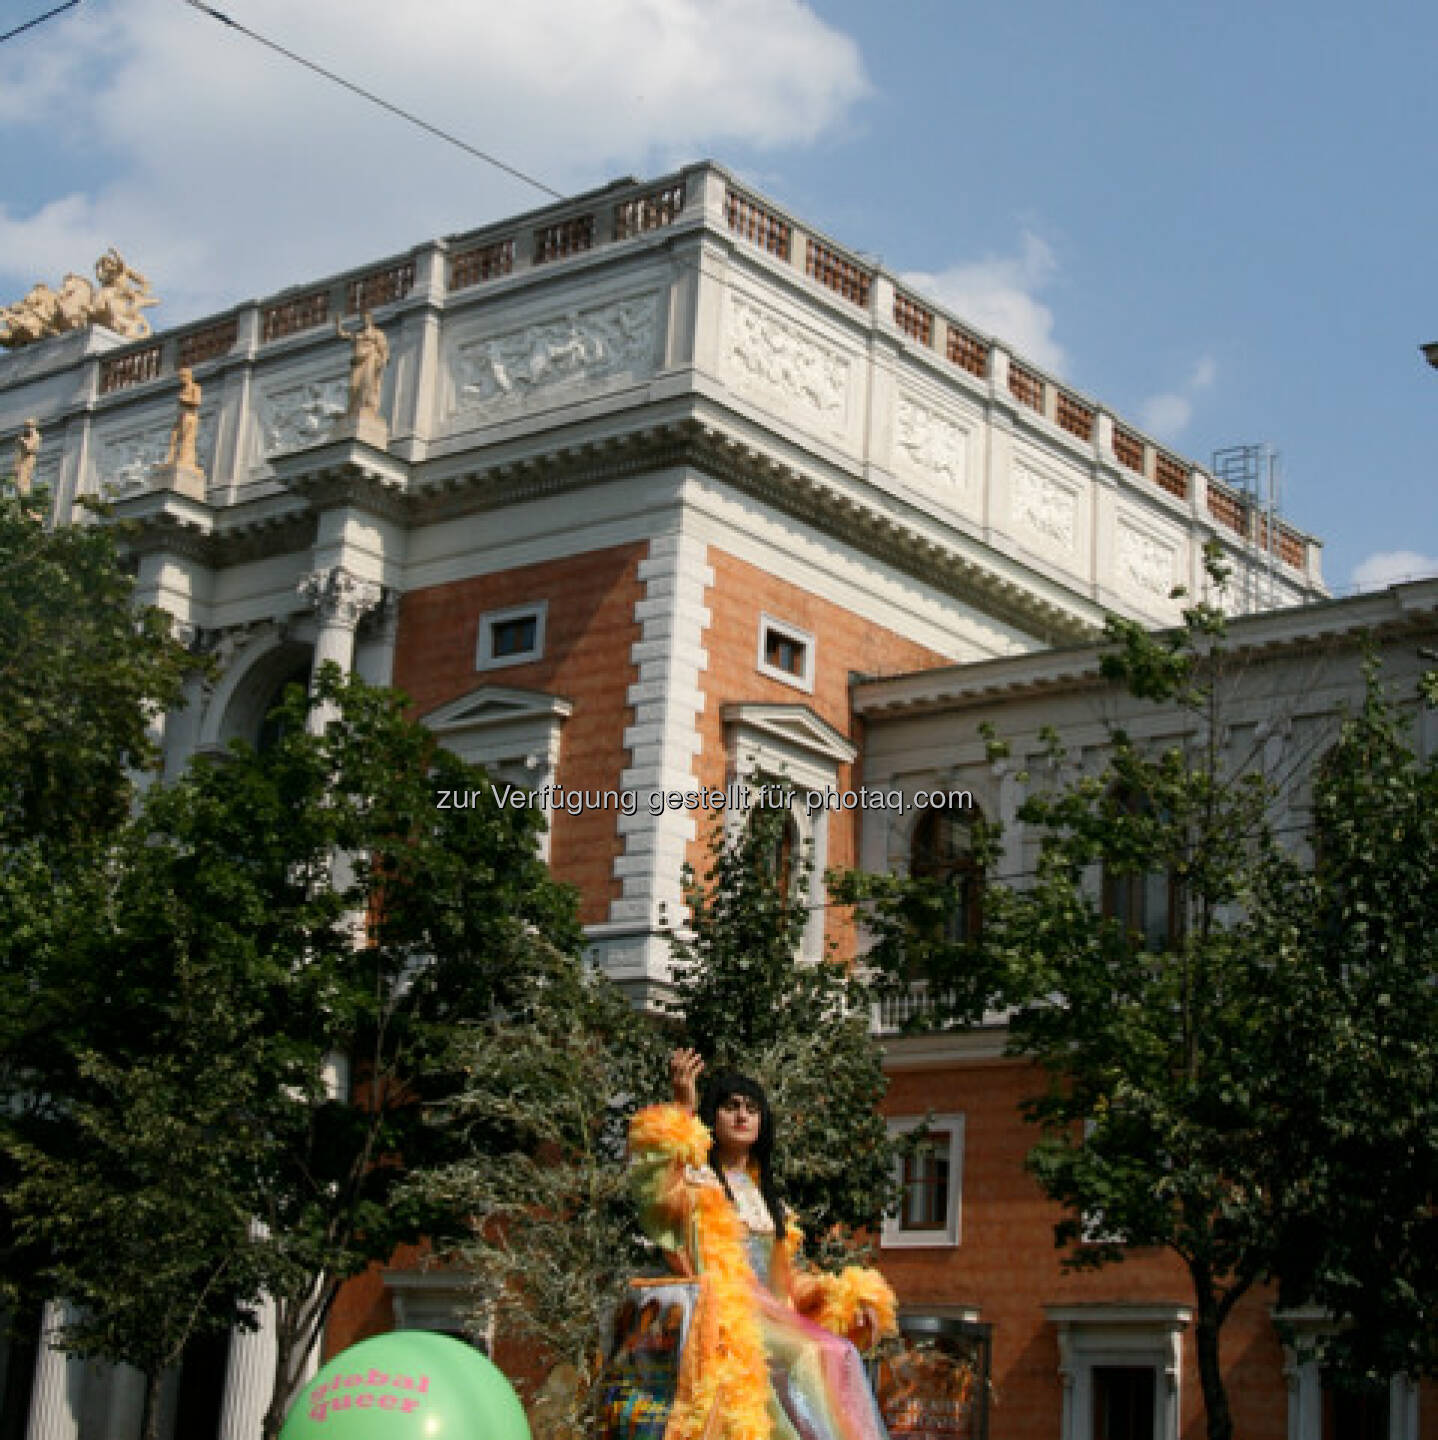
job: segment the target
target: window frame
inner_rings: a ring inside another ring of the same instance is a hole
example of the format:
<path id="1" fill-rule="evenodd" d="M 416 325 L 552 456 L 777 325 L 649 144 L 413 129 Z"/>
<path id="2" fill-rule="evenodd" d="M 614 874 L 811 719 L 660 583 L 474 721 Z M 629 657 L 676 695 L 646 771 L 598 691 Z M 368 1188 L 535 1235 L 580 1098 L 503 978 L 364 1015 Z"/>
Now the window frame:
<path id="1" fill-rule="evenodd" d="M 1182 887 L 1173 869 L 1115 873 L 1105 857 L 1100 866 L 1100 913 L 1105 920 L 1117 920 L 1123 923 L 1126 936 L 1139 935 L 1142 940 L 1142 948 L 1155 953 L 1176 949 L 1183 941 L 1187 919 Z M 1152 810 L 1152 800 L 1140 790 L 1119 782 L 1112 791 L 1114 802 L 1130 815 L 1141 815 Z M 1162 900 L 1157 893 L 1161 886 Z"/>
<path id="2" fill-rule="evenodd" d="M 482 672 L 533 662 L 543 658 L 545 648 L 547 624 L 547 599 L 483 612 L 479 616 L 476 643 L 475 670 Z M 526 650 L 497 655 L 494 651 L 494 633 L 497 626 L 533 619 L 535 626 L 534 646 Z"/>
<path id="3" fill-rule="evenodd" d="M 760 674 L 808 693 L 813 692 L 816 661 L 816 640 L 814 635 L 791 622 L 783 620 L 763 611 L 759 618 L 756 655 L 756 668 Z M 770 633 L 801 647 L 803 663 L 797 672 L 772 664 L 768 658 Z"/>
<path id="4" fill-rule="evenodd" d="M 904 1201 L 898 1214 L 884 1217 L 879 1246 L 885 1250 L 957 1248 L 962 1242 L 963 1167 L 966 1116 L 961 1111 L 927 1116 L 894 1117 L 887 1120 L 890 1136 L 906 1135 L 922 1127 L 948 1137 L 948 1190 L 945 1216 L 943 1225 L 908 1228 L 904 1223 Z M 906 1165 L 902 1156 L 895 1159 L 893 1176 L 897 1186 L 904 1187 Z"/>
<path id="5" fill-rule="evenodd" d="M 973 826 L 983 820 L 983 813 L 977 803 L 962 807 L 948 806 L 921 809 L 910 831 L 907 850 L 907 873 L 911 878 L 939 880 L 957 891 L 957 902 L 946 919 L 943 939 L 951 943 L 971 944 L 979 940 L 983 926 L 984 895 L 987 883 L 987 872 L 975 856 L 972 841 Z M 936 846 L 930 846 L 931 855 L 925 859 L 919 856 L 920 839 L 927 827 L 939 825 L 941 818 L 952 814 L 963 815 L 969 838 L 967 848 L 956 854 L 939 857 Z M 955 913 L 962 914 L 962 927 L 952 924 Z"/>

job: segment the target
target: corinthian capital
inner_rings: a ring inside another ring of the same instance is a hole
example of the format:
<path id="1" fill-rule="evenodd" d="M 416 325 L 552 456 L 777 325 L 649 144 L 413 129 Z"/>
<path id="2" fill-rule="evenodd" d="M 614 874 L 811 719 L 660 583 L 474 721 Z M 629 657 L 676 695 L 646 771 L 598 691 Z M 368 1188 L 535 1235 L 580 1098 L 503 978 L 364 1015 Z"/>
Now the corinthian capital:
<path id="1" fill-rule="evenodd" d="M 383 587 L 376 582 L 359 578 L 340 565 L 308 572 L 299 582 L 297 590 L 306 603 L 317 611 L 322 624 L 338 624 L 351 629 L 355 628 L 363 617 L 381 603 L 384 594 Z"/>

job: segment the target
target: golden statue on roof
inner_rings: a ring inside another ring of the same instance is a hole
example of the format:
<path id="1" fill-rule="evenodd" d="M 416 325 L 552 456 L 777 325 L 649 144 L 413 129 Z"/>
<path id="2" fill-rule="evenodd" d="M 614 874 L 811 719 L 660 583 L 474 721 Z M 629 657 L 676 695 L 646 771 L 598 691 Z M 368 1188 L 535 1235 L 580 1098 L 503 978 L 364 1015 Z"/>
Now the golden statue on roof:
<path id="1" fill-rule="evenodd" d="M 0 310 L 0 347 L 13 349 L 94 324 L 103 325 L 127 339 L 142 339 L 151 334 L 151 327 L 141 311 L 158 303 L 145 276 L 130 266 L 113 246 L 95 262 L 94 271 L 98 285 L 72 271 L 65 276 L 58 291 L 43 283 L 35 285 L 22 300 Z"/>

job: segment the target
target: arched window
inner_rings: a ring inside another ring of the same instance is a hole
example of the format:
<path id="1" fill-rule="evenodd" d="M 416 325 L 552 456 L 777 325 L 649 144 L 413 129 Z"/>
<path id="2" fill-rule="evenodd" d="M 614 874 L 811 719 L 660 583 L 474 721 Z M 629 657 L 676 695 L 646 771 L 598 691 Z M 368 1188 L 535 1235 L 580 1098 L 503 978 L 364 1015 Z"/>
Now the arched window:
<path id="1" fill-rule="evenodd" d="M 914 829 L 910 846 L 909 869 L 911 877 L 938 880 L 951 887 L 953 898 L 945 923 L 944 938 L 951 941 L 973 941 L 982 929 L 983 869 L 974 853 L 974 827 L 981 819 L 981 813 L 974 806 L 951 803 L 945 806 L 924 810 Z"/>
<path id="2" fill-rule="evenodd" d="M 1126 931 L 1141 936 L 1145 948 L 1157 951 L 1172 947 L 1182 936 L 1184 928 L 1183 897 L 1175 876 L 1167 870 L 1138 871 L 1130 869 L 1119 869 L 1106 862 L 1103 875 L 1102 912 L 1105 917 L 1121 921 Z M 1123 816 L 1141 817 L 1152 813 L 1152 803 L 1146 795 L 1128 786 L 1119 786 L 1112 792 L 1116 807 Z"/>

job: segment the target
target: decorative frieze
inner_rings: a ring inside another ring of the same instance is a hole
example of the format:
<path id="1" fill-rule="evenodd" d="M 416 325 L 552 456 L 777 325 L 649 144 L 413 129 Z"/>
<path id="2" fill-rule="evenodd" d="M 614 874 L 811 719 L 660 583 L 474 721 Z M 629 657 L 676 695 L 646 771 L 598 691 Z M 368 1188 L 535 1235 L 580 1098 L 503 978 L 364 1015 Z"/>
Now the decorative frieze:
<path id="1" fill-rule="evenodd" d="M 838 428 L 844 421 L 851 363 L 837 351 L 823 345 L 808 332 L 732 290 L 728 293 L 727 368 L 743 389 L 756 390 L 784 400 L 822 419 L 829 427 Z"/>
<path id="2" fill-rule="evenodd" d="M 1176 546 L 1120 520 L 1116 532 L 1116 550 L 1119 587 L 1164 599 L 1168 598 L 1175 583 Z"/>
<path id="3" fill-rule="evenodd" d="M 311 377 L 261 390 L 256 411 L 259 428 L 259 455 L 265 461 L 278 454 L 320 443 L 329 437 L 337 420 L 345 415 L 348 396 L 348 382 L 343 374 Z"/>
<path id="4" fill-rule="evenodd" d="M 506 406 L 521 407 L 541 392 L 587 387 L 622 379 L 637 379 L 654 372 L 659 344 L 659 298 L 652 292 L 565 314 L 490 337 L 457 345 L 451 362 L 455 413 Z"/>
<path id="5" fill-rule="evenodd" d="M 105 432 L 98 437 L 96 465 L 96 485 L 102 493 L 117 497 L 143 489 L 150 483 L 155 467 L 163 465 L 169 452 L 172 426 L 168 420 L 155 418 L 152 411 L 144 422 Z M 199 470 L 212 475 L 219 422 L 219 402 L 200 410 L 196 440 L 196 456 Z"/>
<path id="6" fill-rule="evenodd" d="M 1038 473 L 1020 464 L 1014 467 L 1013 502 L 1013 517 L 1020 535 L 1030 537 L 1036 536 L 1047 545 L 1069 551 L 1075 549 L 1077 525 L 1077 493 L 1051 477 Z"/>
<path id="7" fill-rule="evenodd" d="M 945 415 L 907 396 L 900 395 L 896 420 L 896 443 L 900 456 L 910 467 L 964 495 L 970 490 L 969 453 L 969 431 Z"/>

